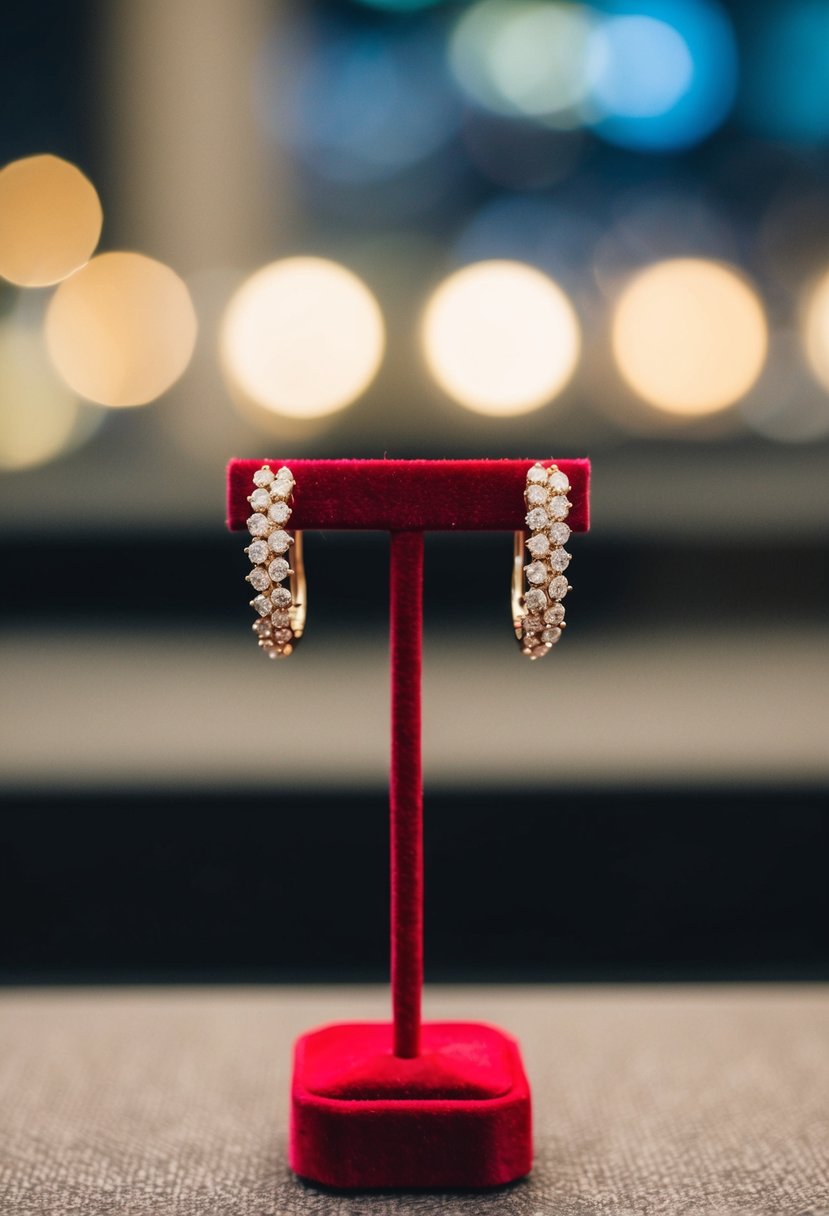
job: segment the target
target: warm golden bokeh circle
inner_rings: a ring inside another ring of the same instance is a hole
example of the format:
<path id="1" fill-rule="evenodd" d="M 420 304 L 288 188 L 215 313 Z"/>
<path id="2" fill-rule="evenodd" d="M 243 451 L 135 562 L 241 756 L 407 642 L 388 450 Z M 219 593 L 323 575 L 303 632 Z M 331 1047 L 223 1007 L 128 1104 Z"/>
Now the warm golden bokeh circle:
<path id="1" fill-rule="evenodd" d="M 50 367 L 44 347 L 42 333 L 36 329 L 7 320 L 0 324 L 0 469 L 11 471 L 37 467 L 50 462 L 73 445 L 79 410 L 77 399 Z"/>
<path id="2" fill-rule="evenodd" d="M 379 304 L 361 279 L 342 265 L 323 258 L 306 256 L 283 259 L 265 266 L 244 282 L 229 302 L 222 321 L 220 343 L 222 366 L 231 389 L 243 398 L 275 414 L 300 419 L 314 419 L 348 406 L 367 388 L 377 373 L 385 348 L 385 329 Z"/>
<path id="3" fill-rule="evenodd" d="M 183 373 L 191 357 L 197 334 L 196 316 L 187 287 L 171 268 L 153 259 L 133 252 L 114 252 L 98 256 L 58 287 L 46 313 L 46 338 L 51 359 L 65 381 L 80 395 L 105 406 L 122 407 L 145 404 L 161 396 Z"/>
<path id="4" fill-rule="evenodd" d="M 574 372 L 580 349 L 580 332 L 576 314 L 567 296 L 549 277 L 533 267 L 519 262 L 496 260 L 470 264 L 447 278 L 434 292 L 424 312 L 422 335 L 424 354 L 431 373 L 446 393 L 463 406 L 481 414 L 508 416 L 529 412 L 549 402 L 564 388 Z"/>
<path id="5" fill-rule="evenodd" d="M 623 292 L 616 306 L 612 332 L 613 352 L 621 374 L 630 387 L 647 402 L 668 413 L 687 417 L 704 416 L 728 407 L 749 392 L 764 366 L 769 339 L 765 315 L 757 294 L 737 271 L 723 264 L 703 259 L 677 259 L 657 263 L 638 273 Z"/>
<path id="6" fill-rule="evenodd" d="M 807 302 L 805 317 L 804 334 L 807 357 L 811 368 L 815 376 L 825 388 L 829 389 L 829 271 L 818 282 L 812 291 Z"/>
<path id="7" fill-rule="evenodd" d="M 0 275 L 17 285 L 31 287 L 51 285 L 64 279 L 89 261 L 99 241 L 103 220 L 101 205 L 92 183 L 73 164 L 52 155 L 45 154 L 14 161 L 0 170 Z"/>

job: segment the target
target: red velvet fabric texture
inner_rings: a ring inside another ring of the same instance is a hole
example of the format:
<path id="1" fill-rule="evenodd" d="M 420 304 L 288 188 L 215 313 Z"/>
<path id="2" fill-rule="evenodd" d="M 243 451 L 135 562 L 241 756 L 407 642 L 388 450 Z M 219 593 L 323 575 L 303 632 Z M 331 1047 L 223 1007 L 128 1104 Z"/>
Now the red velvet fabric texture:
<path id="1" fill-rule="evenodd" d="M 321 1184 L 345 1189 L 479 1187 L 503 1185 L 528 1173 L 532 1163 L 531 1100 L 517 1044 L 497 1028 L 467 1023 L 425 1023 L 422 1034 L 422 1053 L 417 1059 L 402 1060 L 394 1056 L 392 1027 L 386 1024 L 352 1024 L 329 1026 L 302 1036 L 295 1047 L 290 1148 L 290 1161 L 295 1173 Z"/>
<path id="2" fill-rule="evenodd" d="M 291 527 L 301 530 L 330 529 L 504 531 L 523 529 L 525 510 L 523 496 L 526 471 L 533 460 L 298 460 L 282 458 L 266 458 L 274 468 L 288 464 L 297 482 Z M 232 460 L 228 468 L 228 527 L 242 530 L 251 511 L 247 499 L 252 487 L 252 475 L 264 460 Z M 567 521 L 573 532 L 587 531 L 589 524 L 589 460 L 557 460 L 557 465 L 570 477 L 572 507 Z"/>
<path id="3" fill-rule="evenodd" d="M 390 627 L 391 711 L 390 823 L 391 899 L 391 977 L 395 1053 L 401 1057 L 416 1057 L 419 1049 L 421 996 L 423 972 L 423 880 L 421 711 L 423 536 L 421 532 L 393 532 L 391 538 L 390 583 L 391 617 Z"/>
<path id="4" fill-rule="evenodd" d="M 487 1099 L 501 1096 L 513 1088 L 512 1049 L 503 1034 L 483 1025 L 432 1023 L 423 1028 L 423 1051 L 415 1058 L 400 1058 L 393 1050 L 393 1040 L 388 1023 L 356 1023 L 322 1028 L 308 1036 L 303 1065 L 303 1084 L 309 1092 L 323 1097 L 368 1101 L 387 1099 Z"/>

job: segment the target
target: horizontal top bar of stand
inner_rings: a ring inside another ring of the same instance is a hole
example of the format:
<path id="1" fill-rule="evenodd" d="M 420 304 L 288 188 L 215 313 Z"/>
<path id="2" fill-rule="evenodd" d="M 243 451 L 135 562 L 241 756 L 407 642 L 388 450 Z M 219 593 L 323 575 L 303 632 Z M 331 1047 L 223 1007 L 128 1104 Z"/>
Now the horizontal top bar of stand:
<path id="1" fill-rule="evenodd" d="M 228 527 L 241 530 L 252 510 L 246 500 L 252 489 L 252 474 L 266 462 L 275 470 L 284 464 L 290 468 L 296 483 L 290 527 L 300 530 L 338 530 L 511 531 L 523 528 L 526 509 L 523 496 L 526 474 L 533 460 L 317 460 L 263 457 L 257 460 L 233 459 L 228 466 Z M 586 531 L 589 525 L 589 489 L 590 463 L 586 458 L 554 461 L 569 478 L 571 509 L 567 522 L 573 531 Z M 548 458 L 540 459 L 546 465 L 553 462 Z"/>

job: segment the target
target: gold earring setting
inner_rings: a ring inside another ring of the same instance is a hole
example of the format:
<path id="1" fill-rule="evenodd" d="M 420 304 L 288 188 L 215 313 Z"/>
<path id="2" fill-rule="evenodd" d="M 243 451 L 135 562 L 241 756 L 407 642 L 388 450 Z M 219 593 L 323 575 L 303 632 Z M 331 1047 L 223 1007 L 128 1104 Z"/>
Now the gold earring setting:
<path id="1" fill-rule="evenodd" d="M 290 470 L 284 466 L 274 472 L 267 463 L 253 474 L 254 487 L 248 499 L 253 512 L 246 522 L 252 541 L 244 550 L 253 566 L 246 579 L 258 594 L 249 602 L 259 618 L 251 626 L 258 639 L 258 644 L 270 659 L 289 657 L 304 631 L 306 612 L 306 586 L 303 558 L 302 533 L 285 530 L 291 516 L 295 482 Z M 287 577 L 288 587 L 282 585 Z"/>
<path id="2" fill-rule="evenodd" d="M 523 530 L 515 533 L 512 595 L 512 611 L 515 633 L 523 654 L 532 660 L 544 657 L 560 639 L 566 626 L 563 600 L 572 588 L 564 574 L 570 564 L 571 556 L 564 547 L 572 532 L 565 521 L 572 506 L 567 496 L 570 489 L 569 478 L 554 464 L 546 468 L 538 462 L 527 471 L 524 495 L 527 511 L 525 519 L 529 534 Z M 525 548 L 532 560 L 525 564 Z"/>

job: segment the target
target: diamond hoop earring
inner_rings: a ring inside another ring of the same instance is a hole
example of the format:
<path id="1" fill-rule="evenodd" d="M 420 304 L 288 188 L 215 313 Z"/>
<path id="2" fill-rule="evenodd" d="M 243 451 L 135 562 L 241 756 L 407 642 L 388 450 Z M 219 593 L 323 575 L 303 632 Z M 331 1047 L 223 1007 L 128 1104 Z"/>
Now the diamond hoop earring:
<path id="1" fill-rule="evenodd" d="M 572 533 L 565 521 L 572 506 L 567 496 L 571 486 L 567 477 L 555 464 L 547 468 L 537 462 L 527 472 L 524 496 L 527 509 L 525 517 L 529 535 L 524 530 L 515 532 L 512 590 L 512 613 L 515 633 L 523 655 L 533 660 L 544 657 L 560 639 L 565 626 L 563 600 L 571 588 L 564 574 L 572 557 L 563 547 Z M 533 560 L 525 565 L 525 547 Z"/>
<path id="2" fill-rule="evenodd" d="M 254 489 L 248 497 L 253 512 L 246 522 L 253 541 L 244 549 L 253 566 L 246 579 L 258 594 L 249 603 L 258 616 L 252 627 L 258 638 L 258 644 L 270 659 L 289 657 L 304 632 L 307 598 L 303 555 L 302 534 L 299 530 L 292 534 L 285 530 L 291 515 L 295 481 L 290 470 L 283 466 L 275 472 L 266 464 L 253 474 Z M 287 577 L 289 581 L 288 587 L 281 585 Z"/>

